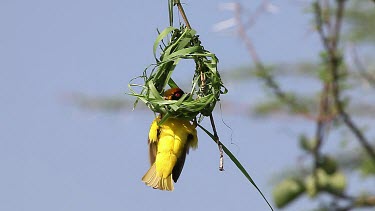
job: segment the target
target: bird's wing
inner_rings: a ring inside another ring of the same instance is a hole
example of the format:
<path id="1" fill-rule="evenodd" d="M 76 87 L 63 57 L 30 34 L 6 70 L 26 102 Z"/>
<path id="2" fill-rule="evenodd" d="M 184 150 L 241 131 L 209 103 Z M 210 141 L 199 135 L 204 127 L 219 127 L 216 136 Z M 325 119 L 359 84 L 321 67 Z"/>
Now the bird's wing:
<path id="1" fill-rule="evenodd" d="M 156 158 L 157 150 L 157 143 L 155 142 L 151 143 L 149 145 L 149 156 L 151 166 L 153 164 L 154 164 Z"/>
<path id="2" fill-rule="evenodd" d="M 184 127 L 186 128 L 188 133 L 187 138 L 187 143 L 183 149 L 181 153 L 181 156 L 178 158 L 176 163 L 175 166 L 172 171 L 172 175 L 174 182 L 178 182 L 177 181 L 181 173 L 185 162 L 186 156 L 189 152 L 189 148 L 191 148 L 196 149 L 198 144 L 197 133 L 196 129 L 191 125 L 189 123 L 188 127 Z"/>
<path id="3" fill-rule="evenodd" d="M 149 148 L 149 154 L 150 162 L 151 166 L 155 161 L 157 152 L 157 144 L 159 139 L 160 129 L 158 125 L 158 123 L 159 119 L 157 117 L 152 123 L 150 129 L 148 140 Z"/>
<path id="4" fill-rule="evenodd" d="M 182 171 L 184 165 L 187 152 L 187 148 L 186 145 L 181 153 L 181 156 L 177 159 L 176 163 L 172 171 L 172 177 L 174 181 L 174 182 L 178 182 L 177 181 Z"/>

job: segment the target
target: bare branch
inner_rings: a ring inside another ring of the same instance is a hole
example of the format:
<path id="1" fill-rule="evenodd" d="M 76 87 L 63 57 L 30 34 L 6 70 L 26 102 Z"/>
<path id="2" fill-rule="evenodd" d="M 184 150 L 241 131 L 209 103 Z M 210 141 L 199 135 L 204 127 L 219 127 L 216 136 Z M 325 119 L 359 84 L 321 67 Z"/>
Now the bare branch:
<path id="1" fill-rule="evenodd" d="M 358 54 L 356 48 L 353 46 L 351 49 L 350 53 L 357 70 L 358 70 L 361 76 L 374 88 L 375 88 L 375 77 L 366 71 L 366 69 L 363 64 L 360 60 L 358 56 Z"/>
<path id="2" fill-rule="evenodd" d="M 341 90 L 339 86 L 340 80 L 340 72 L 339 74 L 341 60 L 341 56 L 338 52 L 338 45 L 339 41 L 343 15 L 344 13 L 346 0 L 337 0 L 337 5 L 338 5 L 336 10 L 334 27 L 331 35 L 326 35 L 323 30 L 323 26 L 321 9 L 320 5 L 318 1 L 315 2 L 315 8 L 317 29 L 329 58 L 329 69 L 332 79 L 332 93 L 334 101 L 335 106 L 342 120 L 345 124 L 352 132 L 363 147 L 366 152 L 370 155 L 371 159 L 375 162 L 375 153 L 369 142 L 364 135 L 357 126 L 352 120 L 350 115 L 346 111 L 344 107 L 344 103 L 341 99 Z"/>
<path id="3" fill-rule="evenodd" d="M 242 13 L 242 7 L 238 2 L 235 8 L 235 18 L 238 25 L 238 34 L 240 38 L 245 44 L 250 56 L 253 61 L 258 72 L 261 73 L 262 77 L 266 84 L 274 93 L 276 97 L 286 104 L 299 111 L 299 113 L 304 113 L 301 105 L 293 98 L 289 96 L 285 93 L 267 70 L 265 66 L 262 62 L 251 40 L 247 34 L 246 30 L 249 25 L 244 24 L 241 19 Z M 255 24 L 256 18 L 263 12 L 265 12 L 265 5 L 268 1 L 264 0 L 258 7 L 255 14 L 252 15 L 249 22 L 251 25 Z"/>

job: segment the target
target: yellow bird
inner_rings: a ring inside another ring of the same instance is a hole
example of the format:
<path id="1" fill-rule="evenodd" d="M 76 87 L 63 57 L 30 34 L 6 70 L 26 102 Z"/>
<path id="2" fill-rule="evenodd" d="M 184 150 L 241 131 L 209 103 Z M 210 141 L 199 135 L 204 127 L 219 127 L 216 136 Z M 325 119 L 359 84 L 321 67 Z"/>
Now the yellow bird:
<path id="1" fill-rule="evenodd" d="M 196 149 L 198 144 L 197 133 L 195 126 L 188 121 L 188 120 L 169 117 L 162 125 L 158 126 L 158 122 L 162 119 L 159 115 L 152 123 L 150 129 L 148 140 L 149 148 L 149 154 L 151 166 L 142 179 L 145 184 L 156 189 L 172 191 L 174 189 L 174 185 L 173 181 L 177 182 L 183 168 L 186 156 L 188 153 L 190 148 Z M 184 93 L 180 88 L 174 88 L 166 91 L 164 94 L 165 99 L 170 100 L 178 100 Z"/>

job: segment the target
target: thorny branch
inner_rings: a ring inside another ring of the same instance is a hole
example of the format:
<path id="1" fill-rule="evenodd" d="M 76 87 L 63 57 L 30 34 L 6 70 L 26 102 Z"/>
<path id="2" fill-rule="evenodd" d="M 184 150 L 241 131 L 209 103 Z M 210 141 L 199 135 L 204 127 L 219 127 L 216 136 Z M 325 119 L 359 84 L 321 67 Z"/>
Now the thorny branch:
<path id="1" fill-rule="evenodd" d="M 322 12 L 321 7 L 319 1 L 315 1 L 315 9 L 317 29 L 321 39 L 327 52 L 329 60 L 328 66 L 330 74 L 332 78 L 332 92 L 334 104 L 337 110 L 338 114 L 342 119 L 345 124 L 356 137 L 357 139 L 373 161 L 375 162 L 375 154 L 374 150 L 367 139 L 362 132 L 358 127 L 352 120 L 351 116 L 347 112 L 345 108 L 345 104 L 341 98 L 341 89 L 339 84 L 341 80 L 340 66 L 342 61 L 342 57 L 339 52 L 338 47 L 340 36 L 340 32 L 342 21 L 343 16 L 345 8 L 345 4 L 346 0 L 337 0 L 337 7 L 335 17 L 335 22 L 332 29 L 328 31 L 332 32 L 327 35 L 323 29 L 324 25 L 322 18 Z"/>
<path id="2" fill-rule="evenodd" d="M 255 66 L 257 72 L 264 81 L 267 87 L 271 89 L 274 95 L 282 102 L 290 107 L 296 113 L 310 120 L 318 121 L 322 120 L 327 121 L 334 119 L 336 115 L 334 113 L 330 115 L 322 116 L 315 116 L 309 113 L 303 105 L 298 102 L 296 98 L 283 90 L 282 89 L 272 75 L 267 69 L 261 60 L 254 46 L 252 41 L 247 33 L 247 29 L 255 24 L 257 19 L 261 14 L 265 12 L 268 1 L 264 0 L 256 9 L 254 13 L 249 18 L 247 23 L 242 21 L 243 11 L 242 6 L 238 3 L 235 4 L 234 9 L 235 20 L 237 24 L 237 32 L 239 37 L 244 43 Z"/>
<path id="3" fill-rule="evenodd" d="M 375 154 L 371 146 L 363 134 L 354 123 L 351 119 L 350 115 L 346 112 L 344 103 L 341 99 L 341 90 L 340 83 L 343 78 L 340 71 L 342 60 L 338 47 L 343 15 L 344 13 L 346 0 L 336 0 L 337 4 L 337 8 L 334 17 L 335 17 L 333 25 L 331 25 L 332 21 L 323 21 L 323 12 L 319 0 L 314 2 L 315 15 L 315 19 L 318 33 L 321 39 L 328 56 L 327 68 L 331 76 L 330 83 L 325 82 L 325 87 L 322 93 L 322 97 L 325 96 L 327 100 L 330 92 L 332 96 L 333 103 L 338 113 L 338 115 L 349 129 L 353 132 L 363 147 L 374 161 L 375 163 Z M 341 199 L 349 200 L 351 203 L 345 207 L 336 207 L 336 210 L 350 210 L 356 207 L 361 207 L 374 206 L 374 203 L 366 203 L 374 197 L 372 196 L 366 198 L 360 197 L 350 197 L 343 194 L 337 195 L 337 193 L 331 192 L 328 193 L 335 197 Z M 322 129 L 323 125 L 318 120 L 317 127 L 317 144 L 314 150 L 315 168 L 317 167 L 319 156 L 319 147 L 321 146 L 324 134 Z M 329 9 L 329 5 L 328 1 L 324 1 L 324 5 L 325 9 Z M 324 110 L 321 103 L 321 111 L 325 111 Z M 327 90 L 330 86 L 332 90 Z"/>
<path id="4" fill-rule="evenodd" d="M 319 166 L 319 162 L 322 156 L 320 150 L 323 144 L 328 129 L 332 121 L 340 117 L 344 123 L 356 137 L 375 163 L 375 153 L 368 141 L 363 134 L 354 123 L 345 108 L 345 104 L 341 96 L 341 88 L 339 84 L 343 79 L 341 71 L 342 57 L 339 52 L 338 48 L 339 44 L 342 21 L 344 13 L 346 0 L 336 0 L 337 8 L 331 9 L 330 0 L 316 0 L 314 6 L 316 18 L 315 19 L 318 32 L 328 56 L 327 64 L 327 70 L 331 76 L 330 80 L 324 81 L 319 104 L 318 116 L 316 119 L 316 131 L 315 136 L 316 144 L 312 150 L 314 161 L 313 171 L 316 175 L 316 170 Z M 265 80 L 266 84 L 274 93 L 276 97 L 287 105 L 294 107 L 300 108 L 296 100 L 283 91 L 273 77 L 267 70 L 261 61 L 250 38 L 246 33 L 247 27 L 252 26 L 260 13 L 264 12 L 267 0 L 264 0 L 256 10 L 252 17 L 251 16 L 247 25 L 241 20 L 242 12 L 242 8 L 240 4 L 236 4 L 234 8 L 236 22 L 238 30 L 238 35 L 245 45 L 254 63 L 256 68 L 261 74 L 263 80 Z M 348 202 L 347 207 L 341 207 L 338 205 L 337 210 L 350 210 L 357 207 L 362 207 L 375 206 L 375 196 L 360 196 L 356 197 L 347 195 L 344 193 L 332 192 L 324 190 L 333 197 Z M 296 109 L 298 113 L 309 115 L 306 111 Z M 334 19 L 330 15 L 335 10 Z M 320 2 L 322 2 L 324 9 L 323 13 Z"/>
<path id="5" fill-rule="evenodd" d="M 283 102 L 290 105 L 294 108 L 301 108 L 294 98 L 290 97 L 282 90 L 278 84 L 267 70 L 257 53 L 252 43 L 251 39 L 247 36 L 246 30 L 248 26 L 252 26 L 255 22 L 257 16 L 265 10 L 265 5 L 268 1 L 263 1 L 263 3 L 256 9 L 256 13 L 248 19 L 250 20 L 248 24 L 243 23 L 241 18 L 242 16 L 242 7 L 238 2 L 235 7 L 235 18 L 238 25 L 238 34 L 241 39 L 245 44 L 248 51 L 254 63 L 257 70 L 262 76 L 267 86 L 271 88 L 276 96 Z"/>

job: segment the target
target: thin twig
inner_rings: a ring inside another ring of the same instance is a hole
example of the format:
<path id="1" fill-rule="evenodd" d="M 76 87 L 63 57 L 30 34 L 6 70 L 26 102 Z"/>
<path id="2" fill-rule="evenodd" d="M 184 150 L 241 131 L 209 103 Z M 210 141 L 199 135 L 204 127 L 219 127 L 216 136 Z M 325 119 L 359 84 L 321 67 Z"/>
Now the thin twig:
<path id="1" fill-rule="evenodd" d="M 349 201 L 349 202 L 353 202 L 357 200 L 356 197 L 335 191 L 327 190 L 328 189 L 323 189 L 322 191 L 328 194 L 333 195 L 333 196 L 342 200 Z"/>
<path id="2" fill-rule="evenodd" d="M 313 150 L 314 163 L 313 170 L 314 174 L 315 184 L 319 184 L 317 173 L 317 169 L 319 168 L 321 156 L 320 150 L 323 144 L 327 125 L 331 120 L 327 121 L 322 120 L 318 119 L 316 123 L 317 124 L 316 129 L 315 140 L 316 138 L 316 144 Z M 319 117 L 328 115 L 329 111 L 329 97 L 328 92 L 329 94 L 330 84 L 327 82 L 325 82 L 324 85 L 321 95 L 319 109 Z"/>
<path id="3" fill-rule="evenodd" d="M 347 114 L 345 110 L 343 110 L 340 112 L 343 119 L 343 120 L 347 126 L 357 138 L 362 146 L 363 146 L 365 150 L 373 161 L 375 164 L 375 154 L 374 150 L 367 140 L 363 133 L 360 130 L 354 123 L 348 113 Z"/>
<path id="4" fill-rule="evenodd" d="M 298 102 L 294 98 L 290 97 L 285 93 L 274 79 L 268 72 L 265 66 L 262 62 L 251 40 L 246 32 L 246 25 L 241 21 L 242 11 L 241 6 L 238 2 L 235 8 L 235 18 L 238 25 L 238 34 L 240 38 L 245 44 L 250 56 L 253 61 L 258 72 L 262 73 L 262 79 L 264 79 L 266 84 L 274 93 L 276 97 L 286 104 L 297 110 L 300 112 L 306 113 Z M 259 5 L 256 11 L 256 16 L 260 16 L 258 15 L 265 10 L 265 6 L 264 6 L 267 1 L 263 1 L 263 4 Z M 254 24 L 256 20 L 253 14 L 253 18 L 250 18 L 252 24 Z"/>
<path id="5" fill-rule="evenodd" d="M 329 69 L 332 79 L 332 92 L 334 104 L 337 110 L 339 115 L 342 119 L 345 124 L 356 137 L 365 150 L 369 155 L 375 163 L 375 153 L 368 141 L 364 135 L 357 126 L 352 120 L 350 115 L 346 111 L 344 107 L 344 103 L 341 99 L 341 91 L 339 85 L 340 77 L 339 72 L 341 56 L 339 55 L 337 50 L 339 41 L 343 15 L 344 14 L 345 4 L 346 0 L 337 0 L 337 4 L 338 4 L 335 16 L 335 21 L 333 30 L 329 40 L 328 37 L 323 30 L 322 15 L 320 5 L 318 1 L 315 2 L 315 9 L 317 26 L 318 32 L 321 38 L 325 48 L 328 54 L 329 60 Z"/>
<path id="6" fill-rule="evenodd" d="M 185 24 L 188 29 L 192 29 L 187 17 L 183 8 L 182 3 L 181 5 L 180 0 L 175 0 L 175 5 L 177 6 L 180 13 Z M 204 92 L 205 90 L 205 74 L 204 76 L 203 71 L 200 71 L 201 83 L 202 81 L 201 88 L 201 92 Z M 201 70 L 201 68 L 202 67 L 198 67 L 199 70 Z M 198 65 L 200 66 L 200 64 Z"/>
<path id="7" fill-rule="evenodd" d="M 350 52 L 354 63 L 361 76 L 374 88 L 375 88 L 375 77 L 371 74 L 366 71 L 366 69 L 363 64 L 360 60 L 358 54 L 358 53 L 355 47 L 353 45 Z"/>
<path id="8" fill-rule="evenodd" d="M 323 29 L 324 24 L 322 18 L 322 9 L 319 3 L 319 1 L 316 1 L 314 4 L 315 14 L 315 18 L 317 30 L 320 37 L 322 41 L 325 48 L 326 49 L 331 49 L 331 47 L 328 40 L 327 36 L 325 35 L 324 28 Z"/>
<path id="9" fill-rule="evenodd" d="M 375 205 L 375 196 L 364 196 L 366 197 L 361 196 L 357 198 L 353 198 L 353 202 L 346 206 L 340 208 L 336 210 L 341 211 L 346 211 L 353 210 L 355 208 L 359 208 L 374 207 Z"/>
<path id="10" fill-rule="evenodd" d="M 339 41 L 341 28 L 342 24 L 342 20 L 345 8 L 345 4 L 346 0 L 337 0 L 338 6 L 335 17 L 336 17 L 333 34 L 332 45 L 331 49 L 333 53 L 334 52 L 337 52 L 337 49 Z"/>
<path id="11" fill-rule="evenodd" d="M 323 1 L 324 11 L 324 21 L 327 26 L 328 29 L 331 29 L 331 20 L 330 16 L 331 12 L 330 0 L 325 0 Z"/>
<path id="12" fill-rule="evenodd" d="M 183 8 L 181 2 L 180 4 L 180 0 L 174 0 L 176 6 L 177 6 L 180 13 L 184 21 L 187 28 L 190 29 L 191 29 L 191 26 L 188 20 Z"/>
<path id="13" fill-rule="evenodd" d="M 264 14 L 265 9 L 266 11 L 266 7 L 269 3 L 268 0 L 263 0 L 256 9 L 251 16 L 250 15 L 248 21 L 245 25 L 244 23 L 245 28 L 249 29 L 250 28 L 255 24 L 257 20 L 260 16 L 260 15 Z"/>
<path id="14" fill-rule="evenodd" d="M 341 26 L 344 9 L 346 0 L 338 0 L 338 6 L 336 16 L 335 35 L 333 40 L 335 40 L 332 45 L 332 49 L 330 54 L 332 67 L 331 68 L 331 72 L 333 80 L 333 93 L 335 104 L 344 122 L 349 128 L 357 138 L 367 152 L 370 156 L 375 163 L 375 154 L 374 150 L 367 140 L 364 135 L 352 120 L 350 116 L 344 108 L 344 104 L 341 100 L 339 85 L 339 76 L 338 69 L 339 67 L 337 55 L 337 47 L 339 39 L 339 34 Z"/>
<path id="15" fill-rule="evenodd" d="M 219 169 L 220 171 L 224 171 L 223 162 L 223 156 L 224 154 L 223 147 L 220 141 L 219 140 L 219 136 L 218 136 L 215 124 L 212 113 L 210 115 L 210 120 L 214 135 L 215 141 L 218 145 L 219 150 L 220 154 Z M 185 13 L 182 5 L 180 2 L 180 0 L 174 0 L 175 5 L 177 6 L 180 13 L 184 21 L 186 26 L 188 29 L 192 29 L 187 17 Z M 203 73 L 202 68 L 199 67 L 201 79 L 201 90 L 204 91 L 205 89 L 205 81 L 206 79 Z"/>
<path id="16" fill-rule="evenodd" d="M 213 115 L 211 113 L 210 115 L 210 120 L 211 124 L 214 134 L 213 134 L 215 138 L 215 140 L 217 144 L 219 149 L 220 155 L 219 170 L 222 171 L 224 171 L 223 162 L 223 148 L 220 142 L 219 137 L 217 133 L 215 124 L 214 123 Z"/>

